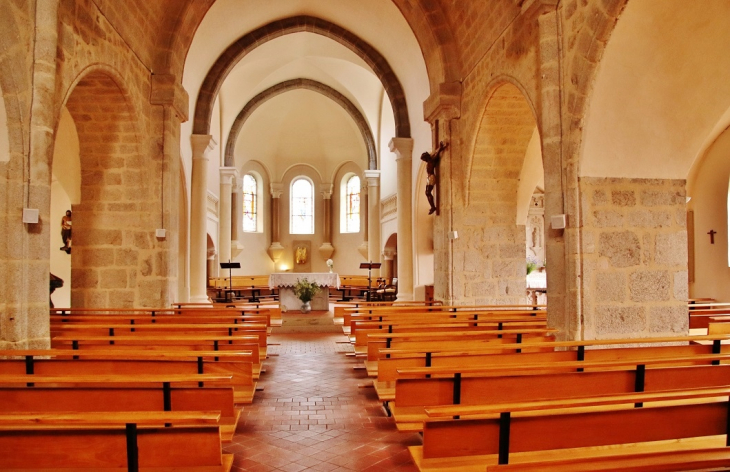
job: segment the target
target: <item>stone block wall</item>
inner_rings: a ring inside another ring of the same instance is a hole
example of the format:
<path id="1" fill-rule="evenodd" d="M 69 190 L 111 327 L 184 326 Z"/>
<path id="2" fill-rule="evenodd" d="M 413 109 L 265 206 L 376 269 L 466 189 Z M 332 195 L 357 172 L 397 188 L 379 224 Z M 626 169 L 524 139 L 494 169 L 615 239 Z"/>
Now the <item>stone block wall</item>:
<path id="1" fill-rule="evenodd" d="M 583 252 L 582 310 L 584 339 L 604 339 L 630 337 L 645 337 L 686 334 L 688 330 L 686 303 L 688 295 L 685 180 L 598 178 L 582 178 L 580 182 L 581 192 L 581 235 Z"/>

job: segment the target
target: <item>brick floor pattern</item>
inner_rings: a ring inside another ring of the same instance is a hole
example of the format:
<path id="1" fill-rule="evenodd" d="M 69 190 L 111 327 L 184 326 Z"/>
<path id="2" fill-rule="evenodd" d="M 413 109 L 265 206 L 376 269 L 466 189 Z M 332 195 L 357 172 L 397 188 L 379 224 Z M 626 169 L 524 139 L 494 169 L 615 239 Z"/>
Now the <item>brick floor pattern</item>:
<path id="1" fill-rule="evenodd" d="M 265 390 L 256 392 L 254 403 L 245 407 L 232 443 L 224 447 L 224 452 L 235 454 L 233 471 L 285 471 L 289 472 L 308 471 L 416 471 L 406 447 L 422 443 L 419 435 L 399 433 L 390 418 L 385 415 L 372 388 L 362 388 L 361 385 L 370 383 L 364 370 L 352 369 L 361 362 L 344 354 L 351 350 L 344 335 L 326 333 L 276 334 L 270 337 L 269 356 L 258 384 Z"/>

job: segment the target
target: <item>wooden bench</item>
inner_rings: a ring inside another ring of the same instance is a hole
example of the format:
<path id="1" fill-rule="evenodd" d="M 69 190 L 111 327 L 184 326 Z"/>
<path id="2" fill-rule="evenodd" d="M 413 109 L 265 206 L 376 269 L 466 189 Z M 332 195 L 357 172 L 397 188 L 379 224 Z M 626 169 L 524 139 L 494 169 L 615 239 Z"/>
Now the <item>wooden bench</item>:
<path id="1" fill-rule="evenodd" d="M 251 404 L 257 387 L 254 379 L 253 360 L 250 352 L 226 351 L 198 351 L 194 352 L 178 351 L 141 351 L 127 350 L 123 351 L 87 350 L 52 350 L 0 351 L 0 374 L 9 375 L 45 375 L 49 376 L 70 375 L 78 375 L 137 374 L 141 375 L 164 374 L 213 374 L 230 376 L 233 389 L 235 403 Z"/>
<path id="2" fill-rule="evenodd" d="M 686 471 L 713 471 L 730 469 L 730 449 L 724 447 L 683 450 L 657 451 L 632 454 L 626 452 L 624 448 L 606 450 L 601 456 L 568 458 L 550 458 L 529 462 L 487 466 L 487 472 L 563 472 L 610 471 L 652 472 L 663 471 L 671 472 Z"/>
<path id="3" fill-rule="evenodd" d="M 233 323 L 250 322 L 265 323 L 271 327 L 272 312 L 276 315 L 277 310 L 268 308 L 244 307 L 221 307 L 213 308 L 209 304 L 207 308 L 178 308 L 139 310 L 135 309 L 130 310 L 118 309 L 51 309 L 51 321 L 65 321 L 97 318 L 106 316 L 110 319 L 116 318 L 122 320 L 132 321 L 136 323 L 149 322 L 153 323 L 170 322 L 204 323 L 215 322 L 229 322 Z M 277 315 L 280 319 L 280 310 Z"/>
<path id="4" fill-rule="evenodd" d="M 383 320 L 396 319 L 396 317 L 414 316 L 421 315 L 424 319 L 435 314 L 438 316 L 444 316 L 444 313 L 470 313 L 477 316 L 481 313 L 498 313 L 510 311 L 523 312 L 545 313 L 544 307 L 536 306 L 519 305 L 481 306 L 419 306 L 415 307 L 407 306 L 345 308 L 343 314 L 343 325 L 348 327 L 353 319 L 362 320 Z"/>
<path id="5" fill-rule="evenodd" d="M 100 336 L 86 335 L 82 333 L 71 333 L 52 338 L 52 346 L 59 349 L 86 350 L 108 350 L 116 352 L 123 352 L 127 350 L 146 350 L 151 352 L 175 350 L 182 351 L 198 351 L 245 352 L 252 356 L 254 379 L 258 379 L 260 374 L 265 356 L 260 347 L 259 336 L 237 336 L 201 335 L 120 336 Z"/>
<path id="6" fill-rule="evenodd" d="M 197 411 L 193 412 L 153 412 L 33 414 L 0 415 L 0 452 L 0 469 L 13 472 L 42 472 L 78 470 L 92 470 L 105 472 L 151 470 L 185 472 L 230 472 L 233 461 L 233 454 L 222 454 L 218 421 L 220 414 L 216 412 Z M 166 423 L 173 427 L 163 427 Z"/>
<path id="7" fill-rule="evenodd" d="M 409 450 L 420 470 L 446 471 L 450 470 L 469 471 L 484 470 L 489 465 L 540 461 L 561 452 L 564 457 L 585 457 L 600 456 L 607 446 L 632 445 L 626 449 L 630 453 L 642 452 L 642 446 L 654 447 L 664 451 L 677 450 L 676 441 L 692 442 L 695 449 L 727 447 L 728 434 L 727 420 L 729 387 L 718 388 L 578 398 L 475 406 L 438 407 L 426 410 L 430 417 L 440 421 L 427 421 L 424 426 L 422 446 L 410 446 Z M 635 404 L 644 404 L 643 408 L 635 408 Z M 665 441 L 663 447 L 658 441 Z"/>
<path id="8" fill-rule="evenodd" d="M 52 376 L 34 374 L 30 375 L 0 375 L 0 414 L 19 413 L 40 413 L 136 411 L 196 411 L 201 410 L 220 411 L 221 438 L 228 443 L 232 440 L 242 409 L 235 406 L 233 390 L 230 384 L 231 377 L 211 374 L 193 375 L 168 374 L 164 375 L 74 375 Z"/>
<path id="9" fill-rule="evenodd" d="M 500 329 L 506 323 L 528 322 L 542 326 L 547 325 L 547 317 L 545 313 L 538 313 L 511 311 L 503 313 L 482 312 L 476 313 L 432 313 L 425 317 L 420 314 L 405 314 L 389 316 L 384 316 L 378 320 L 371 320 L 368 316 L 352 318 L 350 322 L 350 338 L 357 340 L 358 334 L 361 329 L 389 330 L 399 327 L 406 330 L 410 326 L 416 327 L 431 324 L 451 324 L 460 323 L 465 326 L 471 327 L 476 326 L 492 326 L 496 329 Z"/>
<path id="10" fill-rule="evenodd" d="M 475 349 L 484 344 L 522 344 L 526 345 L 538 343 L 551 342 L 553 333 L 558 330 L 547 328 L 534 329 L 528 328 L 514 328 L 507 330 L 465 331 L 455 331 L 442 334 L 426 332 L 381 334 L 372 334 L 368 335 L 367 353 L 356 354 L 366 356 L 369 362 L 378 361 L 381 349 L 418 349 L 423 350 L 428 349 L 434 351 L 449 349 Z"/>
<path id="11" fill-rule="evenodd" d="M 402 431 L 420 431 L 427 418 L 426 410 L 431 407 L 460 405 L 485 405 L 495 403 L 508 403 L 609 394 L 621 394 L 637 392 L 657 392 L 682 389 L 723 386 L 730 385 L 730 365 L 710 365 L 714 361 L 720 359 L 730 363 L 730 354 L 680 357 L 661 359 L 652 358 L 609 361 L 569 361 L 506 367 L 493 364 L 485 367 L 405 369 L 396 381 L 395 399 L 390 408 L 398 429 Z M 702 366 L 693 365 L 701 359 L 708 365 Z"/>

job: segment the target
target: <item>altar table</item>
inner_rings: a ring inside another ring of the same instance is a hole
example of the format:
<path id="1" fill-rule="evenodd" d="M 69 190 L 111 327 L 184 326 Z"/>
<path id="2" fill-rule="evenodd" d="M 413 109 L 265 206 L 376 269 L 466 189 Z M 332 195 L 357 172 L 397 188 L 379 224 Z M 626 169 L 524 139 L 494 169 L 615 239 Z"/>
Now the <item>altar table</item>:
<path id="1" fill-rule="evenodd" d="M 321 289 L 311 302 L 311 309 L 318 311 L 329 311 L 329 287 L 339 288 L 340 282 L 338 273 L 288 273 L 274 273 L 269 276 L 269 288 L 279 288 L 279 301 L 282 312 L 288 311 L 299 310 L 303 303 L 294 294 L 293 288 L 296 284 L 298 280 L 306 278 L 310 282 L 316 283 Z"/>

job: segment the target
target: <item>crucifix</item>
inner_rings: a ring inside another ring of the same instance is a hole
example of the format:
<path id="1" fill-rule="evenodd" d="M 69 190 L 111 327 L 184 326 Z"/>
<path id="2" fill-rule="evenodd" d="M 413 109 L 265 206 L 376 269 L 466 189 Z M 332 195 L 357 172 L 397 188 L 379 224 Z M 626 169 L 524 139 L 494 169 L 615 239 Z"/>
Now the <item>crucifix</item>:
<path id="1" fill-rule="evenodd" d="M 711 244 L 714 244 L 714 235 L 718 233 L 713 229 L 706 234 L 710 235 L 710 240 Z"/>

